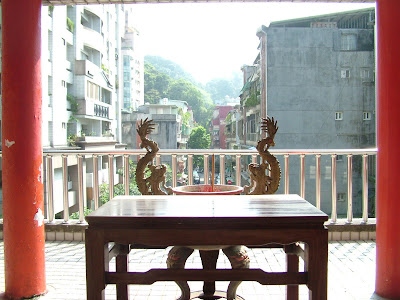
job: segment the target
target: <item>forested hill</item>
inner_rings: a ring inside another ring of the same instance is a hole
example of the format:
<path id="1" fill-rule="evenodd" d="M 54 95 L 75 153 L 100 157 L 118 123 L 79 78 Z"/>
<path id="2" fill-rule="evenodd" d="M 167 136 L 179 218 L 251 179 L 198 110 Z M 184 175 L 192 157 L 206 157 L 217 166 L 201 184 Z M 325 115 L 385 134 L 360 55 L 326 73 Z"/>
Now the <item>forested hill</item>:
<path id="1" fill-rule="evenodd" d="M 212 80 L 205 85 L 196 82 L 192 75 L 187 72 L 180 66 L 173 62 L 158 56 L 145 56 L 144 85 L 144 97 L 145 103 L 158 103 L 159 99 L 166 98 L 176 100 L 182 100 L 187 102 L 193 111 L 195 121 L 206 128 L 207 128 L 212 115 L 214 106 L 213 104 L 226 98 L 237 98 L 242 87 L 242 81 L 240 77 L 240 73 L 231 76 L 233 78 L 220 78 Z"/>
<path id="2" fill-rule="evenodd" d="M 169 76 L 173 79 L 183 79 L 192 83 L 197 87 L 206 91 L 210 96 L 214 104 L 215 103 L 225 98 L 226 96 L 230 98 L 234 98 L 238 97 L 241 90 L 243 86 L 243 81 L 241 72 L 239 71 L 233 74 L 229 74 L 224 78 L 215 78 L 211 80 L 204 85 L 196 81 L 192 75 L 186 71 L 179 65 L 171 61 L 158 56 L 151 56 L 147 55 L 145 58 L 145 63 L 151 64 L 156 70 Z"/>
<path id="3" fill-rule="evenodd" d="M 187 102 L 193 112 L 194 120 L 199 124 L 206 128 L 207 128 L 212 115 L 213 109 L 212 101 L 208 93 L 197 87 L 192 83 L 183 79 L 174 79 L 170 76 L 158 70 L 152 65 L 148 63 L 145 63 L 144 74 L 144 102 L 154 104 L 164 97 L 172 100 L 182 100 Z"/>
<path id="4" fill-rule="evenodd" d="M 157 70 L 169 76 L 173 79 L 183 79 L 188 81 L 196 85 L 198 85 L 192 75 L 184 70 L 181 66 L 169 60 L 163 58 L 159 56 L 152 56 L 148 55 L 143 59 L 145 59 L 145 63 L 148 63 L 155 67 Z"/>

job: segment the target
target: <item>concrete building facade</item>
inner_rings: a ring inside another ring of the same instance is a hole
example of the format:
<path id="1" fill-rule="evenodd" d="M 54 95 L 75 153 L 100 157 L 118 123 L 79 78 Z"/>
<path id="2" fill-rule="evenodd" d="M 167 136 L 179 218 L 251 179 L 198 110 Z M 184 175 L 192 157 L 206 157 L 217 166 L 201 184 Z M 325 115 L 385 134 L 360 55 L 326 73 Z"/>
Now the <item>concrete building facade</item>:
<path id="1" fill-rule="evenodd" d="M 254 66 L 243 67 L 245 81 L 241 94 L 241 108 L 238 115 L 232 116 L 237 126 L 232 125 L 228 143 L 230 148 L 253 148 L 261 137 L 259 126 L 260 119 L 268 115 L 278 121 L 279 129 L 275 139 L 277 149 L 354 149 L 375 147 L 375 42 L 374 33 L 375 9 L 367 9 L 292 20 L 273 22 L 268 27 L 263 26 L 256 32 L 260 40 L 260 52 L 254 62 Z M 338 155 L 337 175 L 338 179 L 337 195 L 339 215 L 341 210 L 345 211 L 347 203 L 347 183 L 346 158 Z M 311 157 L 306 164 L 306 199 L 315 200 L 315 161 Z M 355 171 L 353 175 L 354 188 L 353 193 L 355 214 L 361 213 L 360 180 L 359 166 L 361 162 L 354 161 Z M 291 185 L 296 193 L 299 188 L 299 160 L 290 159 L 290 167 Z M 331 193 L 330 180 L 330 159 L 321 163 L 325 166 L 323 172 L 322 195 Z M 328 213 L 331 209 L 329 203 L 322 203 L 322 209 Z M 371 167 L 371 174 L 376 170 Z"/>
<path id="2" fill-rule="evenodd" d="M 139 142 L 136 130 L 138 122 L 147 118 L 155 124 L 153 132 L 149 134 L 149 138 L 156 142 L 160 149 L 182 149 L 186 148 L 187 141 L 190 135 L 191 129 L 193 126 L 193 114 L 186 101 L 176 100 L 165 99 L 160 99 L 159 104 L 146 104 L 139 107 L 138 110 L 131 113 L 124 113 L 122 121 L 124 130 L 123 137 L 123 141 L 127 146 L 129 148 L 135 149 L 139 148 Z"/>

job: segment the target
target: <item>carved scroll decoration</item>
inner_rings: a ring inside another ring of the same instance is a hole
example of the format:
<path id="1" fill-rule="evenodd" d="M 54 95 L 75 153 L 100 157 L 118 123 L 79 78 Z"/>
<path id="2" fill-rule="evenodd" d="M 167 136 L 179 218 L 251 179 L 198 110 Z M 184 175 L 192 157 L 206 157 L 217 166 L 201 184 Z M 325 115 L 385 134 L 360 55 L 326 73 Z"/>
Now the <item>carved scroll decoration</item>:
<path id="1" fill-rule="evenodd" d="M 273 194 L 278 190 L 281 176 L 281 170 L 279 162 L 274 155 L 272 155 L 269 151 L 270 146 L 275 146 L 274 138 L 278 129 L 277 122 L 272 118 L 267 117 L 262 119 L 261 126 L 261 130 L 267 133 L 267 137 L 260 140 L 257 145 L 257 150 L 261 156 L 262 164 L 253 163 L 249 164 L 248 169 L 250 173 L 250 177 L 251 181 L 250 186 L 244 186 L 244 193 L 250 195 Z"/>
<path id="2" fill-rule="evenodd" d="M 172 194 L 172 189 L 165 186 L 166 177 L 165 176 L 167 169 L 166 165 L 163 164 L 159 165 L 153 165 L 153 161 L 156 157 L 157 153 L 159 150 L 157 143 L 147 138 L 147 135 L 151 133 L 154 129 L 154 123 L 146 117 L 145 121 L 141 120 L 139 126 L 138 124 L 137 132 L 141 140 L 140 148 L 144 148 L 147 152 L 138 162 L 136 170 L 136 182 L 139 190 L 142 195 L 161 195 Z M 150 171 L 150 175 L 146 178 L 146 169 L 147 165 Z M 162 186 L 166 193 L 161 188 Z"/>

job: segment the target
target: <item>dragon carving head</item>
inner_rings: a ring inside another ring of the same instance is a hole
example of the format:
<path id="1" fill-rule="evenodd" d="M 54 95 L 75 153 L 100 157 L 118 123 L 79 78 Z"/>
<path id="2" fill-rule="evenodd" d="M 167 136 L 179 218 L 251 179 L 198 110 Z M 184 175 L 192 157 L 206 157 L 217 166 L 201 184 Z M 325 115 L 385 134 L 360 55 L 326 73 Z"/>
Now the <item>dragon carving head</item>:
<path id="1" fill-rule="evenodd" d="M 274 138 L 276 133 L 278 130 L 277 121 L 274 120 L 274 118 L 266 117 L 268 118 L 262 118 L 261 125 L 261 127 L 260 125 L 262 131 L 267 133 L 266 142 L 268 148 L 271 146 L 275 146 Z"/>

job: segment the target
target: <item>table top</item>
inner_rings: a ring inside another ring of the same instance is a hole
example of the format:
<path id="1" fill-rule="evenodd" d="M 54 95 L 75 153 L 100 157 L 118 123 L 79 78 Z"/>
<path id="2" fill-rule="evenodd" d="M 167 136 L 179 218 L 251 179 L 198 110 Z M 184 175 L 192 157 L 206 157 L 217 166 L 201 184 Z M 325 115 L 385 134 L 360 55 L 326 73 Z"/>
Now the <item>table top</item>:
<path id="1" fill-rule="evenodd" d="M 165 228 L 181 228 L 201 225 L 218 227 L 228 223 L 239 228 L 243 228 L 243 224 L 265 227 L 276 225 L 283 226 L 287 224 L 291 225 L 307 223 L 307 227 L 317 224 L 321 225 L 328 219 L 327 215 L 299 196 L 292 194 L 287 195 L 238 195 L 220 196 L 216 195 L 208 196 L 191 195 L 171 196 L 167 195 L 125 196 L 117 196 L 86 217 L 89 226 L 111 227 L 116 226 L 128 226 L 132 228 L 146 228 L 150 227 Z"/>

